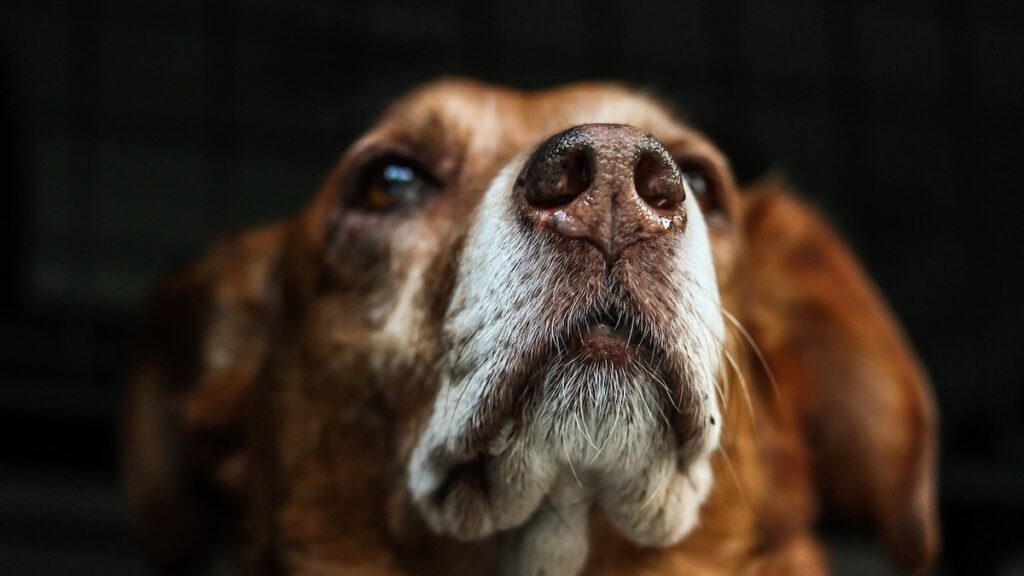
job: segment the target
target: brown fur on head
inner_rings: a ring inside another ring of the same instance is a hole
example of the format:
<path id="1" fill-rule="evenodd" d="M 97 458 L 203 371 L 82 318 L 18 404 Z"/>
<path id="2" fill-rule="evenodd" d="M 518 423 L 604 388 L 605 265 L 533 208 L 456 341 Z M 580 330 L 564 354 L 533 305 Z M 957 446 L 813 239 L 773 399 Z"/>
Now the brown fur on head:
<path id="1" fill-rule="evenodd" d="M 896 561 L 910 570 L 925 570 L 936 553 L 934 413 L 926 378 L 892 315 L 849 252 L 821 218 L 775 181 L 738 191 L 723 157 L 709 141 L 646 96 L 612 85 L 590 83 L 528 94 L 460 80 L 428 85 L 400 101 L 346 153 L 308 208 L 287 222 L 229 240 L 158 292 L 146 315 L 126 402 L 126 479 L 144 544 L 158 565 L 170 572 L 215 563 L 227 572 L 292 574 L 577 573 L 822 574 L 828 570 L 812 531 L 820 500 L 877 525 Z"/>

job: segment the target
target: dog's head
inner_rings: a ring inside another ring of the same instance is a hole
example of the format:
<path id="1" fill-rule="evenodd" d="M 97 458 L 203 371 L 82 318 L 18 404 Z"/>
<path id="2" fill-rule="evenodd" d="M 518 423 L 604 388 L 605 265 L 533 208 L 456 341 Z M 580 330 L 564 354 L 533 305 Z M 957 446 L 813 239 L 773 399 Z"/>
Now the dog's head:
<path id="1" fill-rule="evenodd" d="M 822 485 L 841 485 L 840 499 L 865 506 L 912 565 L 932 554 L 930 409 L 919 370 L 891 320 L 844 249 L 808 211 L 784 196 L 738 192 L 724 157 L 708 140 L 647 97 L 613 85 L 582 85 L 536 93 L 525 93 L 452 80 L 427 86 L 400 101 L 346 153 L 308 209 L 281 228 L 240 240 L 233 266 L 202 265 L 153 309 L 163 319 L 172 300 L 205 303 L 174 319 L 199 317 L 193 371 L 175 378 L 202 382 L 174 386 L 186 396 L 178 419 L 199 438 L 248 427 L 250 444 L 227 442 L 193 471 L 224 490 L 248 483 L 243 508 L 262 507 L 263 537 L 303 558 L 338 538 L 367 539 L 343 527 L 379 526 L 381 542 L 408 542 L 420 531 L 457 540 L 490 542 L 515 534 L 504 557 L 523 571 L 577 571 L 586 559 L 592 510 L 621 538 L 639 547 L 670 547 L 692 532 L 713 489 L 720 437 L 750 418 L 727 408 L 744 384 L 749 407 L 777 417 L 763 420 L 845 475 L 818 472 Z M 801 481 L 773 478 L 772 451 L 766 448 L 735 463 L 765 487 L 773 482 L 789 490 Z M 158 351 L 140 365 L 133 410 L 160 395 L 143 393 L 166 371 Z M 129 456 L 165 449 L 158 426 L 129 428 Z M 148 465 L 138 456 L 128 461 L 142 502 L 168 491 L 147 488 Z"/>

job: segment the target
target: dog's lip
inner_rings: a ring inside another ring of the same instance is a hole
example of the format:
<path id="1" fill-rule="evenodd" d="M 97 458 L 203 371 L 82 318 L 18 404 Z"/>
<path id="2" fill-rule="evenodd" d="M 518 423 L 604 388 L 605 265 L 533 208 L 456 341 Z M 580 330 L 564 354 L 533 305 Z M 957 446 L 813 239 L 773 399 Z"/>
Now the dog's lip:
<path id="1" fill-rule="evenodd" d="M 563 337 L 552 342 L 542 351 L 532 356 L 509 380 L 510 385 L 504 388 L 503 401 L 497 403 L 486 418 L 478 419 L 468 435 L 468 440 L 458 459 L 459 463 L 466 463 L 482 456 L 495 456 L 503 452 L 508 443 L 508 437 L 515 432 L 510 423 L 521 421 L 522 412 L 530 402 L 527 398 L 540 387 L 539 376 L 543 375 L 547 366 L 558 357 L 574 356 L 587 361 L 621 364 L 637 361 L 648 363 L 665 352 L 645 336 L 637 321 L 627 314 L 602 309 L 591 313 L 575 324 L 568 325 L 563 332 Z M 660 366 L 656 369 L 671 383 L 675 379 Z"/>
<path id="2" fill-rule="evenodd" d="M 581 348 L 592 348 L 596 346 L 602 349 L 612 349 L 624 351 L 647 347 L 631 319 L 623 315 L 604 311 L 588 317 L 573 330 L 569 330 L 568 334 L 566 351 L 577 351 Z"/>
<path id="3" fill-rule="evenodd" d="M 585 340 L 592 337 L 605 338 L 619 338 L 624 339 L 629 337 L 626 327 L 627 323 L 620 317 L 616 317 L 609 314 L 602 314 L 584 325 L 581 331 L 582 338 Z"/>

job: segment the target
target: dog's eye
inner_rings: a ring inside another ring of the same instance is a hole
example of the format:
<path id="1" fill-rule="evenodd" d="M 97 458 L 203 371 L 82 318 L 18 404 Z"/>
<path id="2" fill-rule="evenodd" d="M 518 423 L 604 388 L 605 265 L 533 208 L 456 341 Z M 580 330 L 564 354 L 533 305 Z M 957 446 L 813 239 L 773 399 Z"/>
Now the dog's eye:
<path id="1" fill-rule="evenodd" d="M 702 210 L 706 214 L 718 211 L 721 207 L 714 179 L 710 176 L 705 167 L 692 163 L 681 163 L 680 168 L 688 190 L 694 194 Z"/>
<path id="2" fill-rule="evenodd" d="M 708 185 L 705 177 L 702 173 L 696 172 L 688 172 L 683 174 L 687 184 L 692 192 L 699 198 L 703 198 L 707 193 L 707 189 Z"/>
<path id="3" fill-rule="evenodd" d="M 416 206 L 424 197 L 437 190 L 437 182 L 412 162 L 402 158 L 390 157 L 369 163 L 364 170 L 350 199 L 352 207 L 374 212 L 383 212 L 394 211 Z"/>

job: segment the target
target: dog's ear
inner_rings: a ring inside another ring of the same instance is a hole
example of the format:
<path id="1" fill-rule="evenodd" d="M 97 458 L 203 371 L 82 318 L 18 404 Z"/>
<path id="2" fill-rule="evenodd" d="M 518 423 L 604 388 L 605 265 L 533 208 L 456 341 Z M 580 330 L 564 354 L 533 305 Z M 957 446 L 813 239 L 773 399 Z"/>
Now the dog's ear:
<path id="1" fill-rule="evenodd" d="M 939 535 L 935 497 L 936 416 L 927 378 L 894 316 L 852 254 L 819 215 L 788 192 L 780 181 L 770 180 L 754 184 L 743 193 L 743 225 L 747 250 L 743 265 L 747 267 L 748 326 L 774 377 L 784 406 L 794 409 L 812 454 L 818 487 L 827 503 L 843 514 L 864 518 L 879 528 L 895 561 L 907 570 L 925 571 L 937 552 Z"/>
<path id="2" fill-rule="evenodd" d="M 123 463 L 127 494 L 144 548 L 159 570 L 174 573 L 193 570 L 223 553 L 222 549 L 236 530 L 237 504 L 245 487 L 244 420 L 250 401 L 248 393 L 263 363 L 275 295 L 274 269 L 285 231 L 280 225 L 222 241 L 202 259 L 160 287 L 144 311 L 137 338 L 134 361 L 128 374 L 123 409 Z"/>

